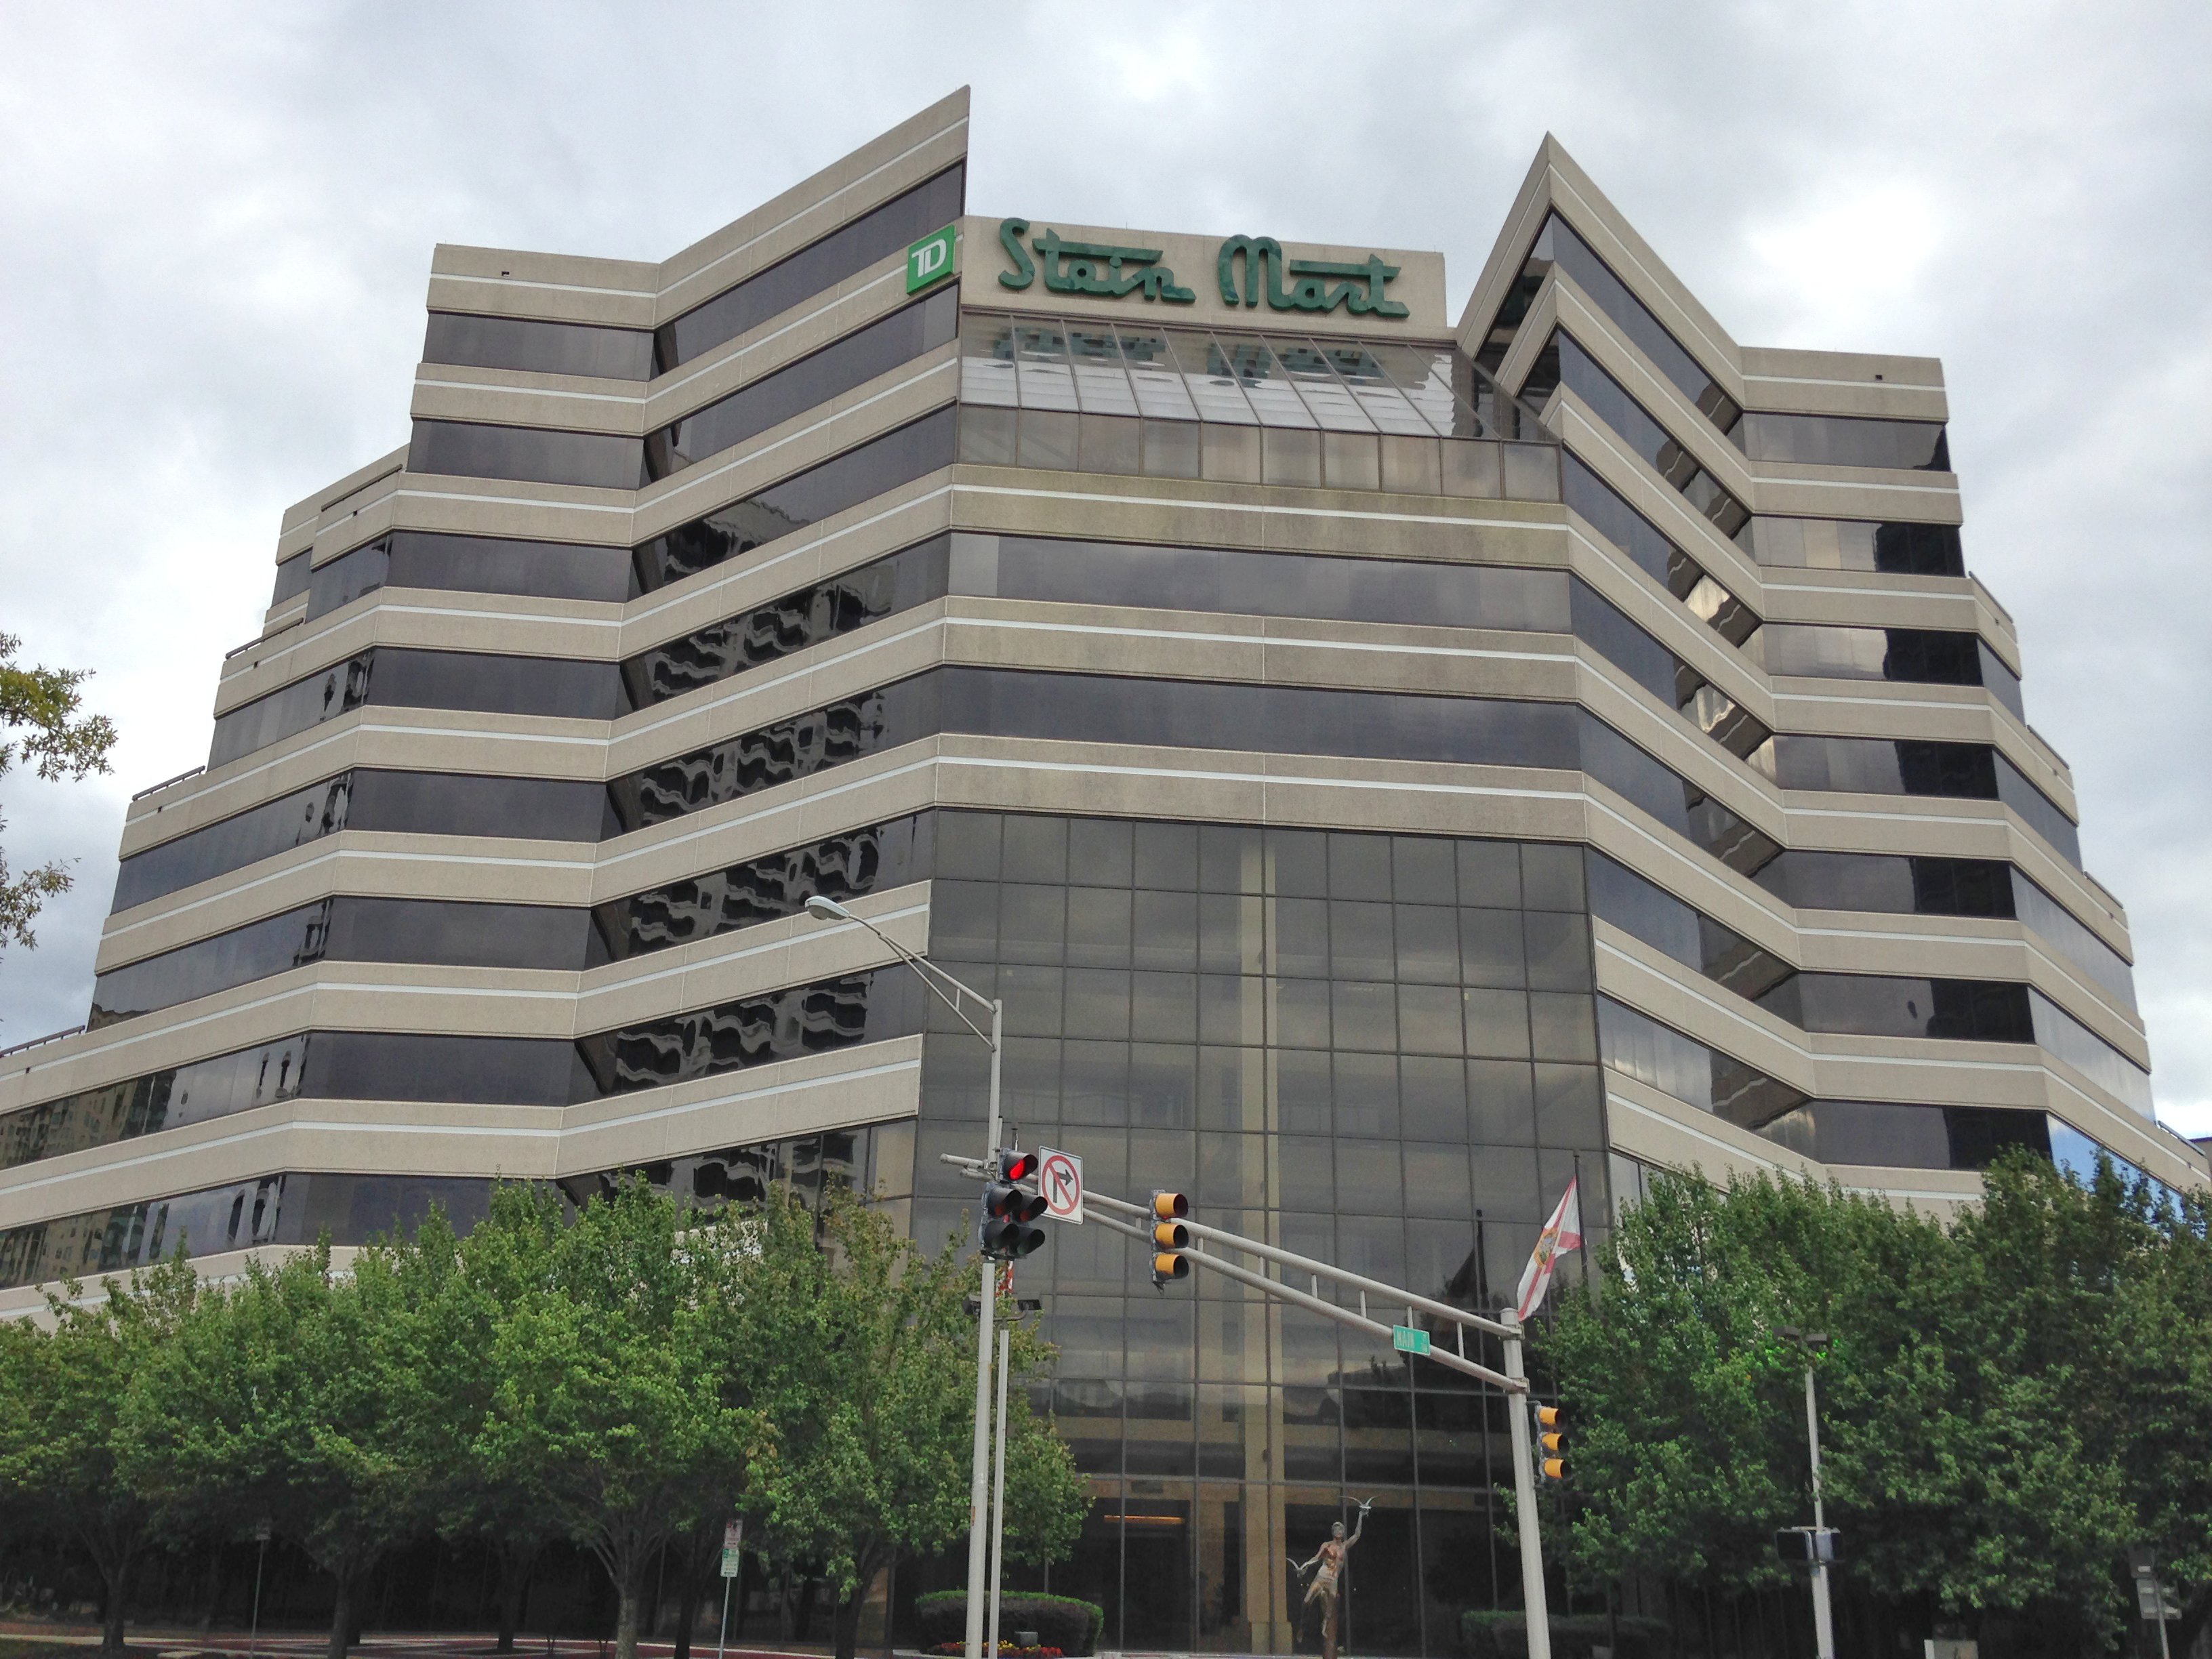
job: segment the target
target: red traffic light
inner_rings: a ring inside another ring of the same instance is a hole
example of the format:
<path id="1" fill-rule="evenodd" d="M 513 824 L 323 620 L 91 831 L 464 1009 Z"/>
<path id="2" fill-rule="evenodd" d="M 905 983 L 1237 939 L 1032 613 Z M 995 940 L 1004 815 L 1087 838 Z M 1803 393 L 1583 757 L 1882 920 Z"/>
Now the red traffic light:
<path id="1" fill-rule="evenodd" d="M 1029 1191 L 1006 1182 L 996 1182 L 988 1185 L 983 1194 L 983 1207 L 988 1216 L 1024 1223 L 1034 1221 L 1044 1212 L 1048 1204 L 1041 1194 Z"/>
<path id="2" fill-rule="evenodd" d="M 1035 1179 L 1039 1169 L 1039 1159 L 1035 1153 L 1015 1148 L 1001 1148 L 998 1158 L 1000 1180 L 1007 1182 L 1019 1182 Z"/>

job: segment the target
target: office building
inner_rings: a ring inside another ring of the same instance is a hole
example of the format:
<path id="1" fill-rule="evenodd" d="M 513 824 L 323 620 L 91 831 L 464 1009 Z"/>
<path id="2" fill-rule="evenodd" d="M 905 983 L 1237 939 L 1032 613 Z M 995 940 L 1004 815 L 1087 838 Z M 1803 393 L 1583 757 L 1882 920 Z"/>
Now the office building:
<path id="1" fill-rule="evenodd" d="M 1006 1002 L 1006 1112 L 1025 1141 L 1079 1153 L 1095 1189 L 1187 1188 L 1200 1216 L 1440 1296 L 1494 1304 L 1572 1177 L 1595 1241 L 1653 1167 L 1786 1170 L 1942 1208 L 1971 1198 L 1994 1153 L 2022 1144 L 2081 1170 L 2103 1152 L 2175 1187 L 2204 1180 L 2203 1153 L 2156 1124 L 2123 907 L 2083 866 L 2069 769 L 2031 724 L 2014 620 L 1969 569 L 1936 361 L 1739 345 L 1557 144 L 1547 138 L 1456 322 L 1438 253 L 1127 229 L 967 212 L 963 93 L 661 264 L 441 246 L 408 443 L 307 496 L 282 522 L 265 627 L 222 662 L 209 765 L 132 803 L 87 1029 L 0 1059 L 0 1297 L 186 1247 L 215 1270 L 256 1247 L 361 1240 L 440 1202 L 466 1223 L 496 1176 L 556 1180 L 579 1199 L 629 1169 L 711 1203 L 775 1180 L 866 1185 L 934 1249 L 975 1194 L 939 1154 L 981 1152 L 988 1057 L 866 932 L 801 913 L 824 892 Z M 1118 1238 L 1065 1230 L 1018 1273 L 1063 1352 L 1047 1396 L 1098 1494 L 1080 1550 L 1049 1582 L 1106 1605 L 1109 1646 L 1289 1651 L 1284 1557 L 1309 1553 L 1351 1496 L 1376 1498 L 1346 1609 L 1355 1651 L 1454 1652 L 1459 1607 L 1517 1601 L 1499 1404 L 1206 1279 L 1157 1294 Z M 959 1579 L 957 1563 L 902 1567 L 899 1634 L 916 1587 Z"/>

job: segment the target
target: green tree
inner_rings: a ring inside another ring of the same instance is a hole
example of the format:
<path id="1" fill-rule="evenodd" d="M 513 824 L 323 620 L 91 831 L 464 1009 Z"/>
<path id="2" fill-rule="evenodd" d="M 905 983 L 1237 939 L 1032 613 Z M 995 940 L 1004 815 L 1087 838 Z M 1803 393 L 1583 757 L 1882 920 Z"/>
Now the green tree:
<path id="1" fill-rule="evenodd" d="M 950 1248 L 933 1257 L 898 1234 L 888 1217 L 848 1194 L 831 1195 L 818 1222 L 803 1200 L 780 1186 L 753 1219 L 757 1249 L 731 1312 L 739 1362 L 767 1430 L 744 1498 L 782 1556 L 811 1565 L 836 1595 L 836 1659 L 853 1659 L 864 1601 L 896 1553 L 934 1554 L 968 1532 L 976 1372 L 975 1326 L 964 1306 L 980 1282 L 976 1266 Z M 1068 1449 L 1049 1425 L 1033 1418 L 1021 1381 L 1051 1355 L 1030 1326 L 1012 1322 L 1006 1497 L 1008 1553 L 1019 1561 L 1061 1559 L 1072 1549 L 1088 1503 Z"/>
<path id="2" fill-rule="evenodd" d="M 329 1644 L 331 1659 L 344 1659 L 361 1583 L 384 1551 L 422 1526 L 429 1481 L 404 1419 L 415 1385 L 410 1371 L 419 1353 L 403 1249 L 375 1245 L 358 1252 L 347 1275 L 334 1273 L 327 1242 L 270 1266 L 254 1261 L 240 1285 L 204 1296 L 197 1313 L 149 1354 L 128 1413 L 125 1478 L 179 1517 L 202 1516 L 229 1526 L 259 1516 L 300 1546 L 337 1586 Z"/>
<path id="3" fill-rule="evenodd" d="M 49 1299 L 52 1328 L 15 1321 L 0 1341 L 0 1486 L 24 1513 L 57 1517 L 85 1551 L 100 1576 L 104 1595 L 102 1652 L 122 1650 L 131 1574 L 148 1541 L 155 1520 L 153 1507 L 118 1472 L 125 1404 L 134 1378 L 155 1349 L 171 1339 L 194 1311 L 198 1282 L 190 1267 L 179 1260 L 110 1284 L 103 1298 L 81 1304 L 82 1286 L 70 1281 Z"/>
<path id="4" fill-rule="evenodd" d="M 20 665 L 15 660 L 21 644 L 18 635 L 0 633 L 0 728 L 13 735 L 0 742 L 0 777 L 21 761 L 34 761 L 37 775 L 45 780 L 77 779 L 109 770 L 108 757 L 118 735 L 107 716 L 81 714 L 81 685 L 91 672 Z M 4 854 L 0 854 L 0 949 L 11 940 L 27 949 L 36 947 L 31 924 L 47 899 L 70 890 L 74 882 L 66 860 L 56 860 L 11 878 Z"/>
<path id="5" fill-rule="evenodd" d="M 550 1188 L 499 1188 L 491 1200 L 501 1224 L 477 1228 L 466 1240 L 457 1239 L 440 1213 L 425 1221 L 413 1240 L 418 1292 L 420 1351 L 412 1367 L 419 1391 L 405 1417 L 432 1474 L 428 1503 L 441 1537 L 478 1540 L 492 1552 L 499 1570 L 495 1601 L 497 1651 L 512 1652 L 529 1577 L 545 1547 L 563 1534 L 538 1469 L 500 1458 L 483 1432 L 493 1413 L 499 1379 L 491 1361 L 494 1337 L 503 1314 L 541 1293 L 550 1280 L 553 1254 L 562 1224 L 562 1206 Z"/>
<path id="6" fill-rule="evenodd" d="M 722 1285 L 741 1268 L 743 1249 L 733 1231 L 712 1227 L 635 1179 L 562 1225 L 559 1197 L 543 1187 L 503 1189 L 469 1239 L 470 1254 L 507 1255 L 499 1271 L 532 1286 L 495 1320 L 488 1358 L 494 1382 L 489 1409 L 469 1455 L 488 1489 L 525 1495 L 565 1533 L 597 1555 L 617 1589 L 617 1659 L 635 1659 L 647 1567 L 664 1546 L 710 1513 L 726 1512 L 734 1499 L 758 1422 L 739 1400 L 727 1366 L 728 1333 L 717 1314 L 730 1300 Z"/>
<path id="7" fill-rule="evenodd" d="M 1603 1283 L 1565 1299 L 1543 1348 L 1577 1426 L 1572 1547 L 1577 1565 L 1601 1577 L 1639 1569 L 1691 1585 L 1738 1591 L 1776 1578 L 1766 1534 L 1810 1519 L 1801 1350 L 1779 1336 L 1787 1325 L 1827 1334 L 1819 1367 L 1825 1498 L 1849 1546 L 1841 1582 L 1926 1627 L 1936 1618 L 2028 1622 L 2084 1645 L 2109 1643 L 2125 1613 L 2125 1553 L 2130 1542 L 2157 1540 L 2201 1627 L 2212 1601 L 2212 1257 L 2201 1199 L 2168 1209 L 2106 1167 L 2087 1186 L 2024 1152 L 1988 1171 L 1986 1198 L 1946 1228 L 1887 1202 L 1792 1181 L 1745 1180 L 1725 1190 L 1693 1177 L 1664 1176 L 1623 1219 Z"/>

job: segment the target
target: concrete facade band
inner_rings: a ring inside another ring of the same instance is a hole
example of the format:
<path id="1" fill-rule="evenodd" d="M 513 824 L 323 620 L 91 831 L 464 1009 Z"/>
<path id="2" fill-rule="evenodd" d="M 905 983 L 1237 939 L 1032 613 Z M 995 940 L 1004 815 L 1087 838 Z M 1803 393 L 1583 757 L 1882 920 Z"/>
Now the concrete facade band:
<path id="1" fill-rule="evenodd" d="M 1509 1288 L 1550 1203 L 1578 1175 L 1594 1237 L 1656 1166 L 1798 1173 L 1941 1207 L 1972 1198 L 1995 1150 L 2025 1144 L 2078 1169 L 2104 1152 L 2172 1187 L 2204 1180 L 2202 1155 L 2155 1123 L 2121 904 L 2081 866 L 2069 769 L 2026 720 L 2012 619 L 1964 566 L 1936 361 L 1739 346 L 1553 141 L 1546 140 L 1455 327 L 1437 254 L 1118 231 L 966 216 L 963 92 L 662 264 L 441 246 L 410 441 L 288 513 L 264 630 L 223 661 L 210 766 L 133 802 L 89 1029 L 0 1058 L 0 1303 L 27 1312 L 42 1281 L 119 1269 L 185 1243 L 211 1268 L 329 1233 L 343 1247 L 441 1202 L 465 1221 L 494 1177 L 557 1180 L 579 1199 L 626 1169 L 714 1204 L 777 1180 L 872 1187 L 933 1248 L 971 1197 L 936 1158 L 981 1141 L 983 1060 L 863 931 L 810 923 L 799 903 L 825 890 L 1008 1003 L 1007 1109 L 1028 1140 L 1079 1152 L 1100 1188 L 1187 1188 L 1206 1218 L 1478 1304 Z M 1156 1297 L 1130 1255 L 1097 1230 L 1062 1231 L 1019 1272 L 1063 1353 L 1046 1393 L 1099 1497 L 1078 1557 L 1049 1583 L 1107 1605 L 1111 1644 L 1288 1651 L 1295 1637 L 1281 1575 L 1356 1496 L 1377 1498 L 1347 1598 L 1348 1639 L 1371 1651 L 1449 1651 L 1457 1607 L 1513 1600 L 1500 1407 L 1207 1282 Z M 914 284 L 908 246 L 957 222 L 957 277 Z M 894 1621 L 934 1569 L 902 1572 Z"/>

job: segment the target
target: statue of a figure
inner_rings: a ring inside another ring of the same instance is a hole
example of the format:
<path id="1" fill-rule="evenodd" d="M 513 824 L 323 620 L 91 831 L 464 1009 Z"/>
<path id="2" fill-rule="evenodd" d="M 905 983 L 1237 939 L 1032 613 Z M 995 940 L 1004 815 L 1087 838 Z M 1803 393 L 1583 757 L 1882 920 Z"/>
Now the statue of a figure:
<path id="1" fill-rule="evenodd" d="M 1342 1521 L 1333 1523 L 1330 1537 L 1306 1564 L 1291 1563 L 1295 1572 L 1302 1577 L 1311 1571 L 1315 1575 L 1306 1591 L 1301 1610 L 1320 1601 L 1323 1659 L 1337 1659 L 1338 1623 L 1341 1578 L 1351 1548 L 1358 1542 L 1367 1513 L 1372 1509 L 1372 1499 L 1358 1504 L 1358 1522 L 1348 1538 Z"/>

